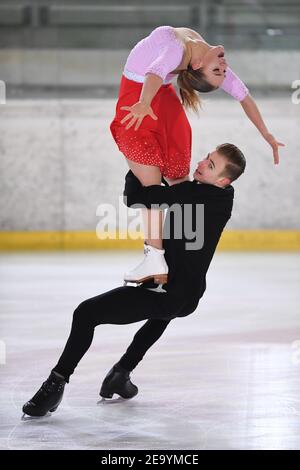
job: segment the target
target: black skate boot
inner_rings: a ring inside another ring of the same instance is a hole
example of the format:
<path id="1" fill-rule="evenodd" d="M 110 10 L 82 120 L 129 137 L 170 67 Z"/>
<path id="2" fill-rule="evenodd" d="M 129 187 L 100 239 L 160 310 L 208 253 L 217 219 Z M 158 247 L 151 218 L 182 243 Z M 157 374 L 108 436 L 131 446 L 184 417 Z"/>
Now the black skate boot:
<path id="1" fill-rule="evenodd" d="M 33 397 L 26 403 L 24 405 L 22 409 L 24 414 L 33 417 L 41 417 L 46 415 L 48 411 L 54 412 L 59 405 L 62 399 L 66 382 L 63 378 L 58 376 L 52 372 L 51 373 L 47 380 L 43 383 L 41 387 Z"/>
<path id="2" fill-rule="evenodd" d="M 138 392 L 138 387 L 131 382 L 130 377 L 130 372 L 120 366 L 117 363 L 108 373 L 105 378 L 103 382 L 99 393 L 101 397 L 106 398 L 112 398 L 114 393 L 118 394 L 121 398 L 128 399 L 133 398 Z"/>

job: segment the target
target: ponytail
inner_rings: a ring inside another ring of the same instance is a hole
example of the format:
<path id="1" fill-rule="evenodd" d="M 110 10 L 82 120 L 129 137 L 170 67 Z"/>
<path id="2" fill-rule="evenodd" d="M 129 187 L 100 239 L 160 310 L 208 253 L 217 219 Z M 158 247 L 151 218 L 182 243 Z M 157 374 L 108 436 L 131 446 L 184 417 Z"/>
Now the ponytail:
<path id="1" fill-rule="evenodd" d="M 182 101 L 182 105 L 187 109 L 192 109 L 195 113 L 199 113 L 199 108 L 201 108 L 201 102 L 199 94 L 196 92 L 209 92 L 217 89 L 207 81 L 203 72 L 201 68 L 197 70 L 193 70 L 190 64 L 187 69 L 179 72 L 177 80 L 177 84 L 179 88 L 180 94 Z"/>

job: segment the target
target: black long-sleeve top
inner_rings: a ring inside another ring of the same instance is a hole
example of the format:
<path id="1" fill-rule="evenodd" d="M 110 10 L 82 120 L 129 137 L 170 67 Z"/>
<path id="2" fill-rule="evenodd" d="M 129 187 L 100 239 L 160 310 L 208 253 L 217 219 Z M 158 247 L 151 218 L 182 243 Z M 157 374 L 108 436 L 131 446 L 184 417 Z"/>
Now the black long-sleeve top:
<path id="1" fill-rule="evenodd" d="M 195 181 L 182 183 L 171 186 L 162 186 L 156 185 L 144 187 L 130 170 L 126 176 L 124 194 L 124 202 L 128 207 L 143 205 L 150 209 L 154 205 L 166 204 L 169 208 L 165 216 L 163 246 L 165 250 L 165 256 L 169 269 L 168 281 L 164 288 L 167 292 L 178 299 L 184 315 L 195 310 L 206 288 L 206 274 L 223 230 L 231 215 L 234 195 L 234 188 L 230 185 L 223 189 L 212 185 L 199 183 Z M 191 229 L 195 233 L 194 238 L 190 238 Z M 205 212 L 202 220 L 201 216 L 201 210 Z M 204 244 L 200 246 L 203 238 L 201 232 L 204 236 Z"/>

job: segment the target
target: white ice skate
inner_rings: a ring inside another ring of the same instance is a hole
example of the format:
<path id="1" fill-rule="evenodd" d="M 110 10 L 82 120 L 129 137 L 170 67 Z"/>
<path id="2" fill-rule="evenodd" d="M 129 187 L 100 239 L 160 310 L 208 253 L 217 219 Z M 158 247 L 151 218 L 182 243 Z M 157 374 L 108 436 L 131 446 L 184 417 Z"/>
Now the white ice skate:
<path id="1" fill-rule="evenodd" d="M 155 248 L 150 245 L 144 244 L 144 253 L 145 255 L 143 261 L 134 269 L 129 272 L 125 273 L 124 278 L 124 285 L 127 285 L 128 282 L 139 284 L 149 280 L 153 280 L 155 284 L 159 284 L 161 286 L 167 283 L 168 277 L 168 267 L 164 257 L 165 250 Z"/>

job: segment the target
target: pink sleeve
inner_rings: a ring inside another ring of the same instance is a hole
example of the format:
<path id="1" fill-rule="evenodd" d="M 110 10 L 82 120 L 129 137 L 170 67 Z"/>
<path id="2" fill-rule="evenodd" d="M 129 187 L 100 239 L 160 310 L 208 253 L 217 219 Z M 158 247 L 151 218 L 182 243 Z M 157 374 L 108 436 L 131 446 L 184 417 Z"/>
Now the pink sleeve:
<path id="1" fill-rule="evenodd" d="M 148 38 L 151 42 L 152 49 L 156 50 L 157 56 L 147 67 L 145 71 L 145 75 L 148 73 L 152 73 L 159 76 L 164 80 L 169 73 L 176 69 L 182 60 L 183 52 L 183 47 L 176 38 L 172 28 L 168 26 L 163 26 L 155 29 Z"/>
<path id="2" fill-rule="evenodd" d="M 161 50 L 159 56 L 146 68 L 145 74 L 151 73 L 159 76 L 164 80 L 169 73 L 176 69 L 181 61 L 182 57 L 182 52 L 176 43 L 167 45 Z"/>
<path id="3" fill-rule="evenodd" d="M 220 88 L 222 89 L 233 97 L 239 101 L 242 101 L 249 93 L 249 91 L 245 84 L 241 81 L 237 75 L 228 67 L 226 70 L 226 76 Z"/>

